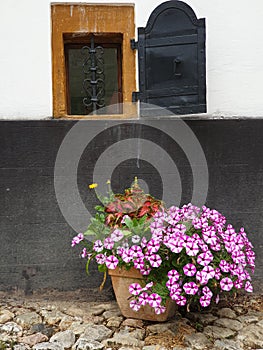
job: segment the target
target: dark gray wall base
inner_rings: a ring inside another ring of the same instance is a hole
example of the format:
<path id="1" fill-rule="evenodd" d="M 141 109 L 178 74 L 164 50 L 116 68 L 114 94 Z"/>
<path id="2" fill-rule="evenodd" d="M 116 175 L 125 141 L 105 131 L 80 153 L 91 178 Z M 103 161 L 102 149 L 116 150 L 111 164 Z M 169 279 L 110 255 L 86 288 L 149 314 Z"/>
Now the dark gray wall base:
<path id="1" fill-rule="evenodd" d="M 82 287 L 93 288 L 100 284 L 102 276 L 96 272 L 96 266 L 92 265 L 91 277 L 87 277 L 84 270 L 84 261 L 78 257 L 77 249 L 73 250 L 70 246 L 71 238 L 75 233 L 65 220 L 58 206 L 54 189 L 54 167 L 57 153 L 61 143 L 67 133 L 76 122 L 61 120 L 50 120 L 46 121 L 0 121 L 0 179 L 0 289 L 4 290 L 16 288 L 24 289 L 28 293 L 35 289 L 52 288 L 63 290 L 77 289 Z M 209 190 L 207 200 L 207 205 L 222 212 L 235 227 L 245 226 L 255 247 L 257 256 L 255 277 L 256 285 L 263 286 L 263 237 L 262 233 L 263 223 L 263 120 L 190 120 L 186 121 L 195 134 L 203 148 L 209 168 Z M 160 185 L 160 175 L 149 163 L 141 161 L 139 170 L 134 159 L 130 159 L 119 165 L 114 171 L 112 178 L 113 190 L 119 191 L 128 186 L 134 176 L 138 175 L 148 183 L 151 193 L 158 197 L 162 195 Z M 87 186 L 92 180 L 92 173 L 98 156 L 113 142 L 118 130 L 103 139 L 94 139 L 84 153 L 78 168 L 78 180 L 80 193 L 88 208 L 92 208 L 96 200 L 87 202 Z M 177 165 L 181 176 L 183 191 L 182 204 L 191 200 L 192 183 L 191 170 L 183 153 L 178 153 Z M 173 144 L 163 137 L 164 146 L 168 152 L 173 153 Z M 85 121 L 91 128 L 100 123 L 103 127 L 107 122 L 97 121 Z M 126 129 L 123 138 L 128 137 L 133 131 Z M 176 121 L 170 120 L 170 128 L 176 127 Z M 145 136 L 152 138 L 151 131 L 145 130 Z"/>

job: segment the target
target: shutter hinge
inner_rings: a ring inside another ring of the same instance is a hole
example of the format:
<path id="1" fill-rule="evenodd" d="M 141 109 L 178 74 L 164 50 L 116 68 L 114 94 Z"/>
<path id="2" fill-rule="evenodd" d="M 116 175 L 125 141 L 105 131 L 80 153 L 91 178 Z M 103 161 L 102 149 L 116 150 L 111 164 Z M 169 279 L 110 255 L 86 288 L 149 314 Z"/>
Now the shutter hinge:
<path id="1" fill-rule="evenodd" d="M 135 39 L 131 39 L 130 41 L 130 45 L 132 50 L 138 50 L 138 42 L 135 41 Z"/>
<path id="2" fill-rule="evenodd" d="M 140 92 L 134 92 L 136 91 L 132 92 L 132 102 L 138 102 L 138 101 L 140 98 Z"/>

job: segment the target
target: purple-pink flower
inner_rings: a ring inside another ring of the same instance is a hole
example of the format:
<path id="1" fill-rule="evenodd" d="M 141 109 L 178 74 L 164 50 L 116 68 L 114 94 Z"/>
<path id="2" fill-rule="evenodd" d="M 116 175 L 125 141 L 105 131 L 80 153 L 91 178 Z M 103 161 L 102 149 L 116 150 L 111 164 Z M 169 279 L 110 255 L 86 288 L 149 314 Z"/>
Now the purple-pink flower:
<path id="1" fill-rule="evenodd" d="M 156 306 L 154 309 L 156 314 L 159 315 L 165 312 L 166 310 L 165 306 L 159 305 L 160 306 Z"/>
<path id="2" fill-rule="evenodd" d="M 198 287 L 196 283 L 192 282 L 188 282 L 183 285 L 183 288 L 186 294 L 193 295 L 195 295 L 198 291 Z"/>
<path id="3" fill-rule="evenodd" d="M 226 272 L 226 273 L 230 271 L 230 264 L 225 260 L 221 260 L 219 264 L 219 266 L 222 272 Z"/>
<path id="4" fill-rule="evenodd" d="M 221 289 L 225 291 L 229 291 L 231 290 L 233 286 L 233 282 L 232 281 L 229 277 L 224 277 L 226 278 L 221 279 L 220 284 Z"/>
<path id="5" fill-rule="evenodd" d="M 179 296 L 175 301 L 177 305 L 182 306 L 186 305 L 187 301 L 186 297 L 182 296 Z"/>
<path id="6" fill-rule="evenodd" d="M 81 257 L 84 258 L 88 255 L 87 250 L 87 249 L 88 248 L 84 247 L 81 254 Z"/>
<path id="7" fill-rule="evenodd" d="M 101 241 L 102 240 L 97 240 L 94 242 L 93 249 L 95 252 L 101 252 L 103 249 L 103 245 Z"/>
<path id="8" fill-rule="evenodd" d="M 204 252 L 198 255 L 197 259 L 197 263 L 203 266 L 206 266 L 210 264 L 210 263 L 213 259 L 213 254 L 209 251 L 205 251 L 207 252 Z"/>
<path id="9" fill-rule="evenodd" d="M 250 281 L 247 281 L 245 284 L 245 291 L 249 292 L 253 292 L 253 287 Z"/>
<path id="10" fill-rule="evenodd" d="M 121 240 L 124 236 L 121 230 L 117 229 L 116 229 L 112 232 L 111 237 L 111 239 L 115 242 L 117 242 Z"/>
<path id="11" fill-rule="evenodd" d="M 215 274 L 215 271 L 213 267 L 208 265 L 209 266 L 205 266 L 202 270 L 203 273 L 205 273 L 208 280 L 214 278 Z"/>
<path id="12" fill-rule="evenodd" d="M 140 294 L 142 290 L 142 288 L 140 284 L 138 283 L 132 283 L 129 287 L 129 293 L 136 296 Z"/>
<path id="13" fill-rule="evenodd" d="M 157 240 L 152 239 L 148 242 L 147 247 L 147 249 L 150 254 L 155 253 L 157 253 L 160 248 L 160 242 Z"/>
<path id="14" fill-rule="evenodd" d="M 186 264 L 183 268 L 183 270 L 185 275 L 190 277 L 194 276 L 197 270 L 196 269 L 195 265 L 191 263 Z"/>
<path id="15" fill-rule="evenodd" d="M 148 259 L 152 267 L 157 268 L 162 264 L 162 260 L 160 256 L 161 255 L 156 254 L 152 254 Z"/>
<path id="16" fill-rule="evenodd" d="M 178 281 L 180 277 L 180 275 L 178 271 L 174 269 L 173 269 L 169 271 L 168 274 L 167 273 L 169 279 L 172 278 L 175 280 L 173 281 Z"/>
<path id="17" fill-rule="evenodd" d="M 211 299 L 208 295 L 204 295 L 200 297 L 200 303 L 202 307 L 206 307 L 210 305 L 211 301 Z"/>
<path id="18" fill-rule="evenodd" d="M 106 256 L 104 254 L 100 253 L 101 254 L 97 254 L 95 258 L 96 258 L 96 262 L 100 265 L 105 263 L 106 261 Z"/>
<path id="19" fill-rule="evenodd" d="M 195 256 L 197 255 L 199 251 L 198 244 L 192 241 L 188 242 L 187 242 L 185 246 L 186 252 L 187 255 L 191 256 Z"/>
<path id="20" fill-rule="evenodd" d="M 133 311 L 137 311 L 136 312 L 140 310 L 141 306 L 141 304 L 135 299 L 134 299 L 130 301 L 130 307 Z"/>
<path id="21" fill-rule="evenodd" d="M 113 242 L 112 238 L 109 237 L 105 239 L 104 242 L 104 247 L 109 250 L 111 250 L 114 246 L 114 240 Z"/>
<path id="22" fill-rule="evenodd" d="M 161 297 L 156 293 L 153 293 L 148 296 L 148 302 L 151 307 L 156 308 L 156 307 L 161 305 L 161 301 L 162 301 Z"/>
<path id="23" fill-rule="evenodd" d="M 148 302 L 148 293 L 144 292 L 143 292 L 139 295 L 138 300 L 140 304 L 140 305 L 145 306 Z"/>
<path id="24" fill-rule="evenodd" d="M 117 266 L 119 261 L 118 260 L 114 255 L 111 255 L 107 257 L 105 263 L 107 268 L 110 269 L 115 269 Z"/>
<path id="25" fill-rule="evenodd" d="M 73 247 L 78 244 L 84 239 L 84 235 L 81 233 L 80 232 L 77 236 L 73 237 L 71 244 L 72 248 Z"/>

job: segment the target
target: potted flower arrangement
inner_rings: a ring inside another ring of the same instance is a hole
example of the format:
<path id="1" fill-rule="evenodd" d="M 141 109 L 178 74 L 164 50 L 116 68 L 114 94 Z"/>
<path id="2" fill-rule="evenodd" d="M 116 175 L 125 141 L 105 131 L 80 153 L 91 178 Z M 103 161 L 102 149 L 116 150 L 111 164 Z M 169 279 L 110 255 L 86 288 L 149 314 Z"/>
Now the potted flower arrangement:
<path id="1" fill-rule="evenodd" d="M 112 281 L 117 283 L 114 289 L 116 295 L 119 290 L 121 295 L 118 303 L 124 302 L 124 306 L 119 305 L 124 316 L 153 320 L 164 321 L 174 313 L 175 307 L 186 306 L 188 311 L 191 304 L 198 305 L 202 308 L 208 307 L 212 302 L 218 303 L 221 296 L 225 293 L 233 293 L 241 289 L 249 292 L 253 291 L 250 272 L 254 273 L 255 263 L 255 255 L 253 247 L 246 234 L 244 227 L 237 231 L 230 224 L 226 224 L 226 218 L 216 210 L 205 207 L 199 208 L 191 204 L 185 205 L 181 208 L 173 206 L 167 209 L 162 202 L 149 195 L 145 194 L 135 181 L 131 188 L 126 190 L 124 194 L 110 195 L 103 206 L 96 207 L 97 212 L 90 224 L 86 233 L 77 235 L 72 241 L 72 247 L 81 242 L 85 245 L 81 254 L 83 258 L 87 258 L 87 269 L 92 258 L 97 262 L 99 271 L 104 272 L 104 282 L 107 270 L 112 277 Z M 96 239 L 92 244 L 85 239 L 91 234 L 96 235 Z M 116 282 L 118 277 L 123 276 L 128 279 L 124 282 Z"/>

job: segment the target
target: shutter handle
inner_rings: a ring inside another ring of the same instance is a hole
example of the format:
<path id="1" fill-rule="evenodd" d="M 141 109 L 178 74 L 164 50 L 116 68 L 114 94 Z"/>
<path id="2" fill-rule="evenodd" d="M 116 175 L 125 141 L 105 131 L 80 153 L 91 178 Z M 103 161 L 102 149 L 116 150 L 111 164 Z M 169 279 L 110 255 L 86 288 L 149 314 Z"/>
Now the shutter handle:
<path id="1" fill-rule="evenodd" d="M 180 67 L 178 67 L 181 62 L 182 61 L 178 58 L 175 58 L 173 61 L 173 67 L 174 77 L 177 78 L 181 77 L 183 75 L 180 73 L 178 73 L 178 68 Z"/>

